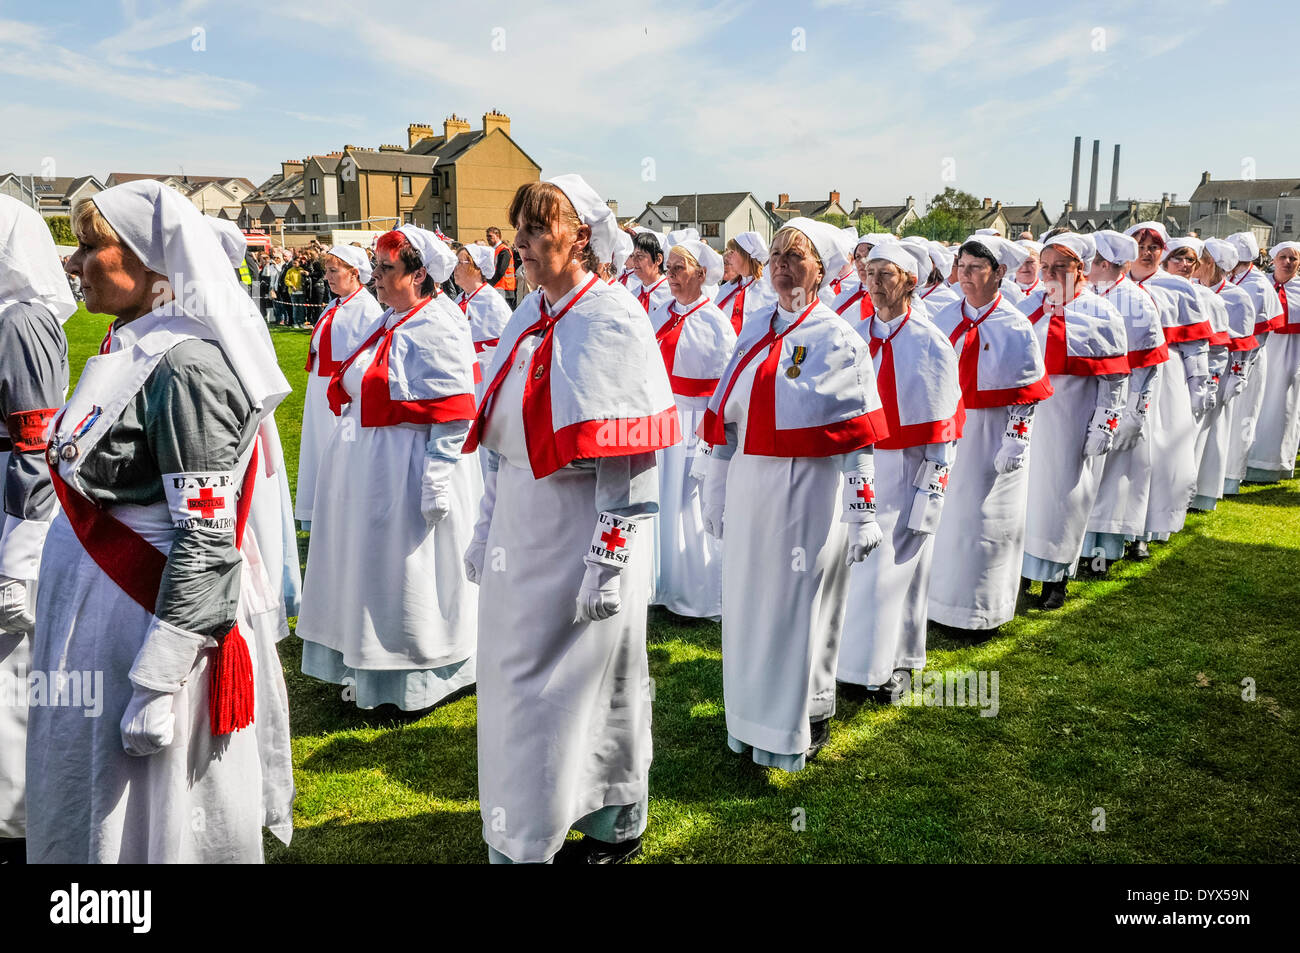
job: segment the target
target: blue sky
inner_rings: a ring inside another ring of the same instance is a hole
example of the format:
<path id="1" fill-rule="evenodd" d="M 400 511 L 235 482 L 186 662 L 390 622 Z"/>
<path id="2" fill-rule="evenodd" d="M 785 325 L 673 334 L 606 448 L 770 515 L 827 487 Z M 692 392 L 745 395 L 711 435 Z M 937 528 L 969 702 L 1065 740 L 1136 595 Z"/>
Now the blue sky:
<path id="1" fill-rule="evenodd" d="M 1102 140 L 1099 198 L 1108 198 L 1112 145 L 1122 144 L 1120 198 L 1188 197 L 1206 169 L 1216 178 L 1300 176 L 1299 73 L 1291 63 L 1295 17 L 1282 6 L 1186 0 L 1176 2 L 1070 4 L 943 0 L 920 2 L 696 3 L 679 0 L 629 4 L 583 0 L 555 3 L 318 0 L 299 2 L 0 2 L 0 170 L 74 175 L 118 171 L 238 174 L 260 183 L 285 159 L 357 145 L 403 144 L 410 121 L 439 125 L 453 110 L 477 127 L 492 107 L 511 115 L 513 136 L 549 175 L 577 170 L 627 215 L 663 193 L 750 190 L 763 202 L 784 191 L 801 200 L 839 190 L 842 203 L 891 204 L 913 194 L 919 205 L 948 184 L 1013 205 L 1042 199 L 1054 216 L 1067 197 L 1073 136 L 1084 136 L 1081 199 L 1086 200 L 1091 139 Z"/>

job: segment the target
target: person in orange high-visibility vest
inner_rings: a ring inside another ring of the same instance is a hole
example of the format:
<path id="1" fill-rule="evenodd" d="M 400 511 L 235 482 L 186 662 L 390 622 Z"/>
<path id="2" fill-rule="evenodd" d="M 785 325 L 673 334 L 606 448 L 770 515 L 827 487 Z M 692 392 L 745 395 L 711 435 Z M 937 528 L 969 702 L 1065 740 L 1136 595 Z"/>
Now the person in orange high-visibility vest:
<path id="1" fill-rule="evenodd" d="M 502 293 L 513 308 L 516 302 L 516 293 L 517 286 L 515 270 L 515 253 L 511 247 L 503 242 L 500 229 L 493 225 L 486 230 L 486 236 L 494 256 L 495 271 L 487 280 L 489 284 Z"/>

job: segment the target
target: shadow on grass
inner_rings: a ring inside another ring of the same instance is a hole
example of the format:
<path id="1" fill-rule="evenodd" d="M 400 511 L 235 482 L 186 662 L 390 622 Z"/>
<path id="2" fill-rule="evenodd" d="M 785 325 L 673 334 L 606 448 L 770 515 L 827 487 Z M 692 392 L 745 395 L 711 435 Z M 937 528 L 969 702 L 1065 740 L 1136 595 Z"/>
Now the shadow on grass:
<path id="1" fill-rule="evenodd" d="M 1233 501 L 1252 506 L 1272 506 L 1295 507 L 1300 506 L 1300 494 L 1291 484 L 1281 484 L 1256 485 L 1246 484 L 1247 492 L 1225 498 Z"/>

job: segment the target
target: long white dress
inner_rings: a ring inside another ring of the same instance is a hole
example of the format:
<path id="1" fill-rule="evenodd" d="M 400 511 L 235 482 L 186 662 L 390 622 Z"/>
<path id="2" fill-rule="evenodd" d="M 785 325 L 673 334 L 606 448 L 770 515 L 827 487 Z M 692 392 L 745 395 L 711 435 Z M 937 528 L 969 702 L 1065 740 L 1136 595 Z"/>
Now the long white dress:
<path id="1" fill-rule="evenodd" d="M 654 519 L 657 569 L 651 604 L 663 606 L 676 614 L 696 618 L 720 619 L 722 608 L 722 544 L 705 530 L 699 482 L 689 478 L 700 443 L 696 431 L 702 422 L 710 397 L 737 341 L 730 319 L 706 297 L 687 305 L 675 301 L 650 313 L 650 319 L 660 346 L 682 424 L 684 441 L 656 452 L 659 481 L 659 511 Z"/>
<path id="2" fill-rule="evenodd" d="M 362 287 L 347 298 L 334 298 L 313 328 L 307 362 L 308 380 L 305 388 L 294 514 L 295 519 L 310 524 L 320 459 L 330 435 L 341 419 L 331 412 L 325 395 L 331 377 L 340 364 L 369 336 L 384 310 L 366 288 Z"/>
<path id="3" fill-rule="evenodd" d="M 1271 330 L 1285 321 L 1279 299 L 1272 283 L 1264 273 L 1252 264 L 1231 280 L 1250 295 L 1255 309 L 1255 337 L 1259 346 L 1255 351 L 1253 364 L 1250 368 L 1247 389 L 1234 402 L 1224 494 L 1233 496 L 1239 492 L 1241 483 L 1246 478 L 1248 458 L 1265 397 L 1268 373 L 1268 352 L 1266 346 Z"/>
<path id="4" fill-rule="evenodd" d="M 551 309 L 559 317 L 541 353 L 542 337 L 522 332 L 538 327 L 540 290 L 528 296 L 511 317 L 494 357 L 489 386 L 474 431 L 496 457 L 475 535 L 486 547 L 479 583 L 478 754 L 480 812 L 491 857 L 520 863 L 545 862 L 557 852 L 572 826 L 596 836 L 591 824 L 604 817 L 604 840 L 627 840 L 644 828 L 652 745 L 650 684 L 645 644 L 648 577 L 637 565 L 649 555 L 648 533 L 637 531 L 627 567 L 619 575 L 621 611 L 602 621 L 578 621 L 575 609 L 599 512 L 607 510 L 632 519 L 654 513 L 657 489 L 652 440 L 646 452 L 633 453 L 626 440 L 601 440 L 600 451 L 618 455 L 586 459 L 545 456 L 563 434 L 609 415 L 611 401 L 639 420 L 649 411 L 677 416 L 646 318 L 621 291 L 586 278 Z M 532 379 L 547 385 L 552 418 L 525 422 L 524 395 Z M 587 362 L 587 354 L 599 354 L 601 363 Z M 544 474 L 535 477 L 534 454 Z M 614 368 L 627 368 L 628 374 L 607 374 Z"/>
<path id="5" fill-rule="evenodd" d="M 482 487 L 481 470 L 458 453 L 468 424 L 463 416 L 446 423 L 420 422 L 366 426 L 370 398 L 362 384 L 383 339 L 372 336 L 343 372 L 341 380 L 349 402 L 322 455 L 298 636 L 304 640 L 303 667 L 305 674 L 353 687 L 357 706 L 369 709 L 388 702 L 409 711 L 427 708 L 474 681 L 477 622 L 474 590 L 464 576 L 462 557 L 469 544 Z M 463 315 L 453 307 L 455 318 L 421 316 L 448 335 L 459 334 L 445 352 L 432 357 L 422 346 L 406 348 L 404 367 L 393 344 L 391 374 L 414 383 L 436 372 L 472 390 L 472 347 Z M 430 528 L 420 510 L 422 474 L 432 448 L 446 463 L 450 513 Z M 395 329 L 408 315 L 385 312 L 381 327 Z"/>
<path id="6" fill-rule="evenodd" d="M 723 682 L 729 747 L 741 754 L 751 748 L 755 762 L 799 771 L 811 739 L 811 722 L 830 718 L 835 710 L 835 675 L 849 573 L 845 560 L 848 536 L 841 505 L 842 470 L 852 469 L 863 449 L 884 433 L 885 423 L 866 344 L 848 323 L 816 301 L 800 314 L 776 307 L 766 322 L 757 317 L 744 331 L 707 413 L 704 436 L 714 444 L 714 461 L 728 458 L 723 541 L 727 554 L 723 564 Z M 803 362 L 798 374 L 789 371 Z"/>
<path id="7" fill-rule="evenodd" d="M 938 524 L 938 507 L 924 502 L 915 482 L 928 460 L 951 467 L 963 422 L 956 354 L 947 338 L 929 320 L 922 305 L 914 305 L 912 312 L 887 323 L 878 319 L 859 323 L 859 331 L 869 333 L 876 380 L 889 423 L 889 436 L 874 447 L 876 518 L 884 537 L 880 546 L 861 563 L 851 567 L 844 628 L 836 679 L 873 688 L 885 684 L 896 670 L 925 668 L 927 607 L 934 534 Z M 942 506 L 943 493 L 925 495 Z"/>
<path id="8" fill-rule="evenodd" d="M 1191 506 L 1202 511 L 1212 511 L 1224 493 L 1229 468 L 1233 425 L 1236 420 L 1236 403 L 1246 395 L 1235 395 L 1233 382 L 1240 377 L 1248 378 L 1246 368 L 1254 362 L 1259 344 L 1254 335 L 1255 305 L 1249 294 L 1223 278 L 1215 288 L 1208 289 L 1228 326 L 1230 338 L 1226 355 L 1227 367 L 1221 372 L 1215 409 L 1208 416 L 1206 445 L 1201 457 L 1195 493 Z"/>
<path id="9" fill-rule="evenodd" d="M 1274 285 L 1281 302 L 1284 318 L 1272 332 L 1265 347 L 1268 371 L 1263 400 L 1248 459 L 1247 480 L 1271 482 L 1292 477 L 1294 471 L 1297 449 L 1300 445 L 1300 276 L 1281 285 Z"/>
<path id="10" fill-rule="evenodd" d="M 932 568 L 928 604 L 928 619 L 944 625 L 966 629 L 992 629 L 1010 620 L 1015 612 L 1024 547 L 1025 515 L 1029 473 L 1038 437 L 1032 436 L 1027 464 L 1008 473 L 998 473 L 993 462 L 1003 443 L 1011 413 L 1032 414 L 1035 403 L 1052 393 L 1031 324 L 1017 308 L 1001 297 L 977 312 L 961 298 L 934 314 L 934 323 L 953 342 L 958 354 L 966 420 L 947 488 L 941 521 L 934 545 L 939 558 Z"/>

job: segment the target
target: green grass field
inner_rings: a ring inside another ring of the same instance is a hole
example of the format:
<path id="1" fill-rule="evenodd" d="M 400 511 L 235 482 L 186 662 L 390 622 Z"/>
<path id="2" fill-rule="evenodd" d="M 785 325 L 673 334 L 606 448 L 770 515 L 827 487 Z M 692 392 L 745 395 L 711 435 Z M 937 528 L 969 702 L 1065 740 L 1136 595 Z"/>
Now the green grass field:
<path id="1" fill-rule="evenodd" d="M 680 625 L 651 610 L 649 656 L 656 689 L 650 825 L 645 838 L 645 862 L 950 861 L 975 862 L 1294 862 L 1300 859 L 1300 768 L 1297 764 L 1297 601 L 1300 591 L 1300 494 L 1296 482 L 1249 489 L 1211 514 L 1190 516 L 1187 528 L 1142 565 L 1119 564 L 1105 580 L 1075 582 L 1066 609 L 1049 614 L 1029 609 L 985 644 L 970 646 L 931 632 L 929 671 L 995 670 L 1000 674 L 998 716 L 981 718 L 978 708 L 862 705 L 841 701 L 829 746 L 807 770 L 794 775 L 760 768 L 726 750 L 718 624 Z M 463 697 L 421 717 L 358 710 L 332 687 L 299 675 L 300 642 L 292 637 L 280 646 L 291 700 L 297 789 L 295 837 L 288 848 L 268 838 L 268 860 L 283 862 L 484 862 L 476 793 L 474 696 Z M 276 412 L 294 486 L 307 332 L 279 330 L 272 335 L 294 392 Z M 102 337 L 105 320 L 81 312 L 67 323 L 74 375 Z"/>

